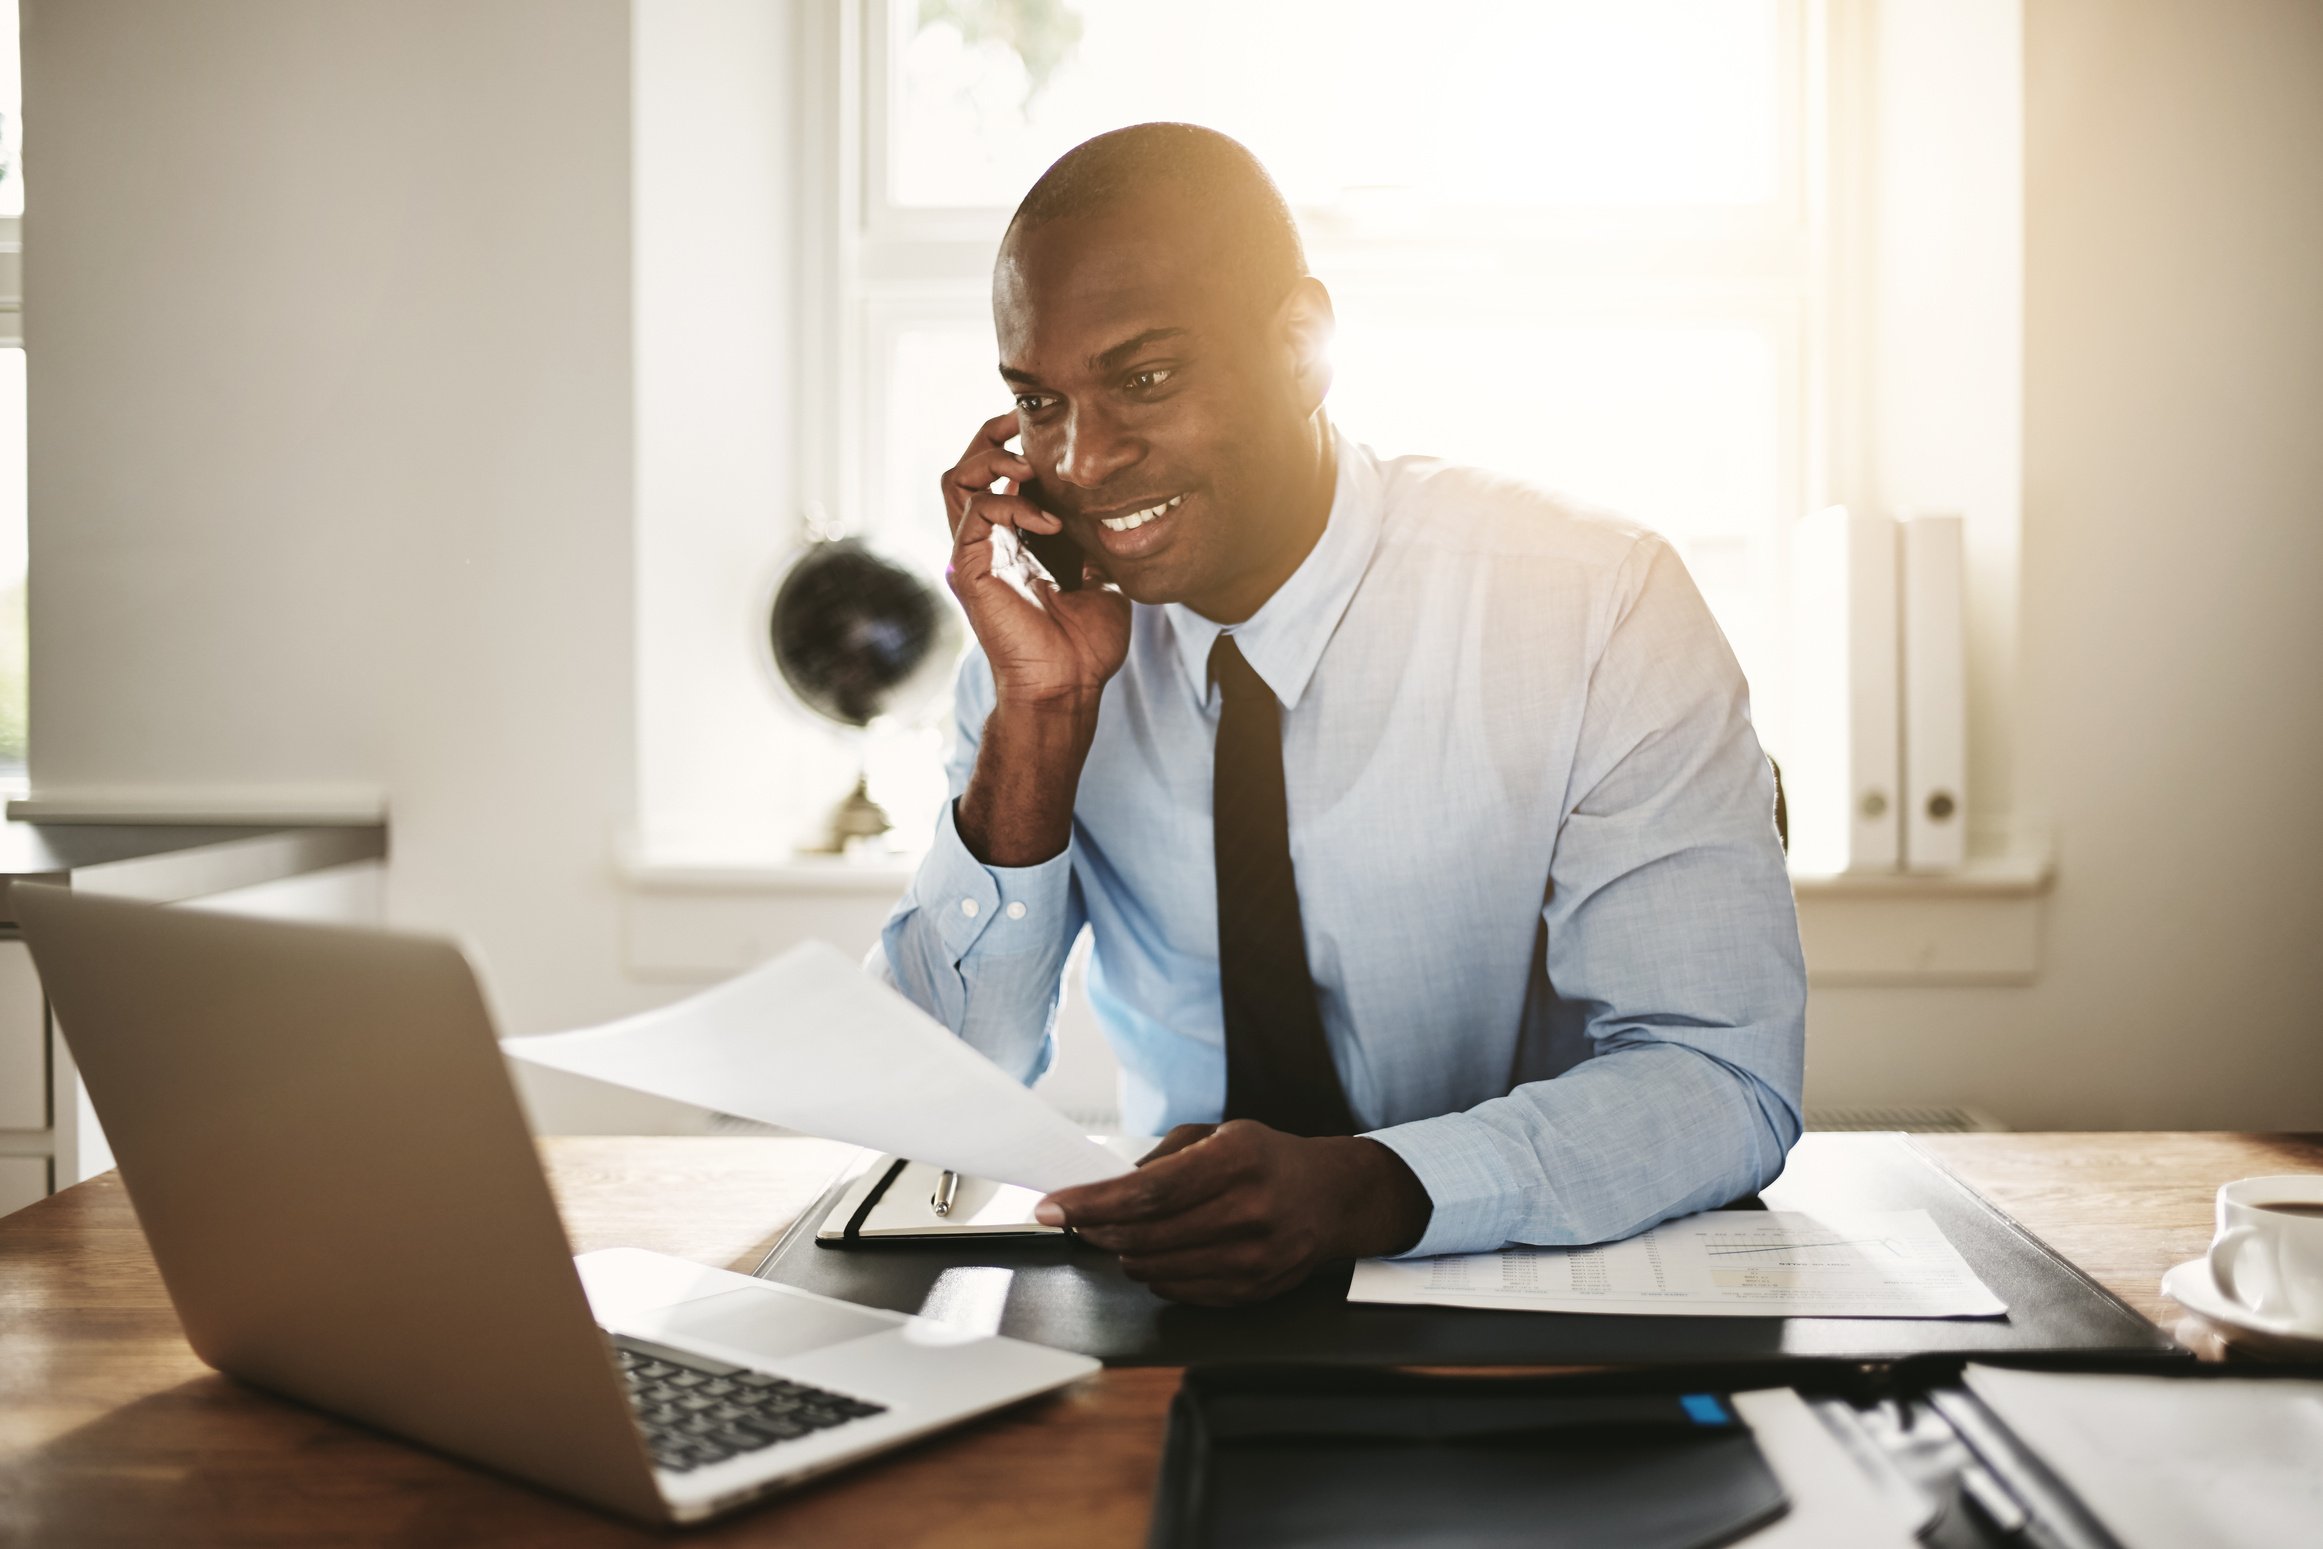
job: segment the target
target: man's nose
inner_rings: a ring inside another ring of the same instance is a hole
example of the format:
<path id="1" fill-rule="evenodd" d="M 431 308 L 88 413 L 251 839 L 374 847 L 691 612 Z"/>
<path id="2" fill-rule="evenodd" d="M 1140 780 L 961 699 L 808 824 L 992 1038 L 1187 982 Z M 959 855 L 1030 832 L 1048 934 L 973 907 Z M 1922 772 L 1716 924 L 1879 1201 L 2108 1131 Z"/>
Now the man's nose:
<path id="1" fill-rule="evenodd" d="M 1075 408 L 1068 415 L 1055 473 L 1060 481 L 1087 490 L 1100 490 L 1114 477 L 1134 465 L 1143 455 L 1143 444 L 1102 411 Z"/>

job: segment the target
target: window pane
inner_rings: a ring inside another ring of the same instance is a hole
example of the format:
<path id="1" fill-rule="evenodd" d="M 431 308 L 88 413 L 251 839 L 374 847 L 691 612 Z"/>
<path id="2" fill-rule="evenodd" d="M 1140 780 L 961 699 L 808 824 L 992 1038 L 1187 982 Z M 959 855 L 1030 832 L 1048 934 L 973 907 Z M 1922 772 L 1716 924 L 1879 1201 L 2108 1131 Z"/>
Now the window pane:
<path id="1" fill-rule="evenodd" d="M 1204 123 L 1240 138 L 1263 159 L 1295 204 L 1314 208 L 1387 191 L 1427 201 L 1499 205 L 1731 205 L 1769 201 L 1777 191 L 1779 17 L 1773 0 L 1444 0 L 1422 8 L 1400 0 L 890 0 L 894 62 L 889 126 L 891 198 L 899 205 L 1012 207 L 1047 164 L 1082 139 L 1125 124 L 1166 118 Z"/>
<path id="2" fill-rule="evenodd" d="M 938 490 L 940 477 L 956 463 L 980 424 L 1010 407 L 1011 397 L 995 371 L 996 350 L 990 323 L 980 318 L 975 324 L 935 323 L 905 327 L 894 333 L 888 352 L 884 411 L 878 422 L 883 443 L 875 456 L 876 481 L 867 493 L 874 506 L 867 528 L 893 553 L 941 578 L 950 553 L 949 534 Z"/>
<path id="3" fill-rule="evenodd" d="M 1511 474 L 1606 508 L 1673 538 L 1752 679 L 1770 666 L 1769 544 L 1783 496 L 1780 364 L 1773 342 L 1762 328 L 1737 323 L 1501 322 L 1449 324 L 1367 316 L 1361 298 L 1343 298 L 1330 404 L 1336 423 L 1383 454 L 1427 454 Z"/>
<path id="4" fill-rule="evenodd" d="M 1768 528 L 1777 496 L 1777 390 L 1775 352 L 1759 329 L 1737 325 L 1494 322 L 1456 325 L 1370 322 L 1351 314 L 1334 344 L 1335 379 L 1330 402 L 1339 423 L 1385 452 L 1418 452 L 1493 468 L 1597 501 L 1673 536 L 1749 536 Z"/>

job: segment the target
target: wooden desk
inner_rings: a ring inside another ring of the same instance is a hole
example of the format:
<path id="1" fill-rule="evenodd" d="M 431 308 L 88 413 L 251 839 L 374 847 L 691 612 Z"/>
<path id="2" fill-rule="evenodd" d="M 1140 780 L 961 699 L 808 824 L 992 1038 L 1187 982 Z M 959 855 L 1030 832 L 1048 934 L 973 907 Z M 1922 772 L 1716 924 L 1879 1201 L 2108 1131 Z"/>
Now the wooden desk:
<path id="1" fill-rule="evenodd" d="M 243 1389 L 201 1366 L 187 1349 L 116 1175 L 107 1173 L 0 1222 L 0 1545 L 426 1545 L 492 1543 L 580 1546 L 666 1542 L 658 1536 Z M 701 1544 L 1090 1546 L 1141 1544 L 1175 1370 L 1110 1370 L 1061 1395 L 887 1457 L 687 1538 Z M 2156 1286 L 2164 1269 L 2203 1250 L 2216 1185 L 2235 1176 L 2323 1169 L 2323 1137 L 2198 1134 L 1948 1135 L 1923 1142 L 1943 1163 L 2146 1315 L 2167 1326 L 2176 1315 Z M 748 1271 L 838 1164 L 845 1149 L 804 1139 L 558 1139 L 542 1143 L 577 1252 L 628 1243 Z"/>

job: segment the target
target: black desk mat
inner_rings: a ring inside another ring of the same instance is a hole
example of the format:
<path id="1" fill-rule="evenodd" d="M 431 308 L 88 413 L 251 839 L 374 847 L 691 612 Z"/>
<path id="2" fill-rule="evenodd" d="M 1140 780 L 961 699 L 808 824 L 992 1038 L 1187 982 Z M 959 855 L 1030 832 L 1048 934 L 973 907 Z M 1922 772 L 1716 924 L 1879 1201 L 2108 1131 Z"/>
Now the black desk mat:
<path id="1" fill-rule="evenodd" d="M 836 1197 L 836 1185 L 785 1235 L 756 1272 L 766 1278 L 857 1303 L 952 1320 L 1000 1314 L 997 1332 L 1123 1365 L 1184 1365 L 1219 1362 L 1450 1365 L 1655 1364 L 1809 1356 L 1886 1361 L 1917 1355 L 2098 1351 L 2182 1358 L 2167 1336 L 1947 1174 L 1901 1135 L 1815 1133 L 1802 1138 L 1781 1178 L 1760 1196 L 1769 1209 L 1925 1209 L 2010 1312 L 2001 1319 L 1901 1319 L 1642 1316 L 1544 1313 L 1346 1303 L 1349 1268 L 1340 1265 L 1270 1303 L 1224 1310 L 1168 1304 L 1122 1274 L 1113 1256 L 1071 1239 L 976 1239 L 821 1248 L 813 1230 Z"/>

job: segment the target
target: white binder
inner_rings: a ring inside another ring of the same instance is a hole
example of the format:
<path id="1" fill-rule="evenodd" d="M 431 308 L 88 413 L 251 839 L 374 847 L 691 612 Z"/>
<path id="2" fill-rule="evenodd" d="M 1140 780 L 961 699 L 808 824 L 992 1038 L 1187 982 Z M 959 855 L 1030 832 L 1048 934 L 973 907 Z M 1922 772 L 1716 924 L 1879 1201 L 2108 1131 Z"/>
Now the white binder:
<path id="1" fill-rule="evenodd" d="M 1902 523 L 1903 840 L 1905 869 L 1916 873 L 1959 868 L 1966 861 L 1966 730 L 1965 565 L 1963 520 L 1958 514 L 1912 515 Z"/>
<path id="2" fill-rule="evenodd" d="M 1888 517 L 1832 507 L 1803 519 L 1794 535 L 1792 745 L 1781 759 L 1788 804 L 1793 862 L 1803 872 L 1889 871 L 1900 864 L 1897 524 Z"/>

